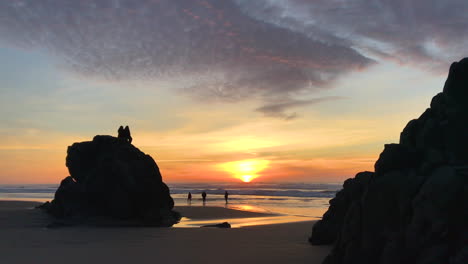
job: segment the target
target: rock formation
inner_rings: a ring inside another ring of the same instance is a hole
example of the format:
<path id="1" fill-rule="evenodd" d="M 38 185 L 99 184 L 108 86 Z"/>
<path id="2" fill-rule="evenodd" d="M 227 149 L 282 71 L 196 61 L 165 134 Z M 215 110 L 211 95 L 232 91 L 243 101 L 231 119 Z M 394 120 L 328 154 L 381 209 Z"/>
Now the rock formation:
<path id="1" fill-rule="evenodd" d="M 468 263 L 468 58 L 452 64 L 443 91 L 433 98 L 429 108 L 417 119 L 410 121 L 401 134 L 400 143 L 386 145 L 375 165 L 375 173 L 370 172 L 360 173 L 353 179 L 346 180 L 341 191 L 330 202 L 329 210 L 324 214 L 323 219 L 314 225 L 309 241 L 313 244 L 334 244 L 333 250 L 323 263 L 330 264 L 357 263 L 361 264 L 414 263 L 446 263 L 457 264 Z"/>
<path id="2" fill-rule="evenodd" d="M 231 226 L 228 222 L 224 222 L 219 224 L 208 225 L 200 226 L 203 228 L 210 227 L 225 228 L 231 228 Z"/>
<path id="3" fill-rule="evenodd" d="M 126 141 L 110 136 L 95 136 L 93 141 L 87 142 L 75 143 L 68 148 L 66 162 L 70 175 L 63 180 L 57 190 L 53 201 L 42 206 L 47 212 L 56 217 L 74 223 L 110 225 L 171 226 L 179 220 L 179 215 L 172 211 L 174 204 L 169 192 L 169 188 L 163 183 L 159 168 L 151 156 L 147 155 Z"/>

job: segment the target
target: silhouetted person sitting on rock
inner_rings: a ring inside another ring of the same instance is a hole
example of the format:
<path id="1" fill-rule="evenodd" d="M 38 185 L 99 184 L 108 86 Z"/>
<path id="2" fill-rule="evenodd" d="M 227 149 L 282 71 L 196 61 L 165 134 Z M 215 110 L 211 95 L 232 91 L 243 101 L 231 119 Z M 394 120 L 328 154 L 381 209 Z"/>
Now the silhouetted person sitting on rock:
<path id="1" fill-rule="evenodd" d="M 118 139 L 124 139 L 124 130 L 123 126 L 120 126 L 118 130 Z"/>
<path id="2" fill-rule="evenodd" d="M 124 129 L 123 126 L 120 126 L 118 130 L 118 138 L 123 140 L 124 141 L 130 143 L 132 142 L 132 139 L 129 128 L 127 125 Z"/>
<path id="3" fill-rule="evenodd" d="M 132 141 L 132 139 L 129 127 L 127 125 L 124 129 L 125 135 L 128 142 L 131 143 Z"/>

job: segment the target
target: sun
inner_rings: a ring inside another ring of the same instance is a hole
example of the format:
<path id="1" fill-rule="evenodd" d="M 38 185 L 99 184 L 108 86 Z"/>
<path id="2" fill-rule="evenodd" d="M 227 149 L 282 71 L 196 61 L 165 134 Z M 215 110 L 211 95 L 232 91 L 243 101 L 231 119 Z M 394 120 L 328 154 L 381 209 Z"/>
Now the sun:
<path id="1" fill-rule="evenodd" d="M 240 178 L 243 182 L 248 183 L 252 181 L 254 177 L 251 175 L 242 175 Z"/>
<path id="2" fill-rule="evenodd" d="M 248 159 L 250 160 L 243 160 L 224 163 L 219 165 L 223 171 L 229 172 L 235 178 L 239 179 L 244 182 L 248 183 L 257 178 L 260 177 L 260 172 L 267 168 L 270 162 L 266 160 Z"/>

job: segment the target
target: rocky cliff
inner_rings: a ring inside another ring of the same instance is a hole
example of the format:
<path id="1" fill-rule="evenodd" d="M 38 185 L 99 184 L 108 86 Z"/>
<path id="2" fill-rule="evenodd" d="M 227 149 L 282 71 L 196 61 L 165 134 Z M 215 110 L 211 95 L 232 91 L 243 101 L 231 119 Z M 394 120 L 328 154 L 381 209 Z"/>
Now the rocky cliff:
<path id="1" fill-rule="evenodd" d="M 313 226 L 312 234 L 309 240 L 312 244 L 334 244 L 333 250 L 324 262 L 328 264 L 371 263 L 448 263 L 457 264 L 468 263 L 468 58 L 452 64 L 442 93 L 437 94 L 432 100 L 429 108 L 417 119 L 410 121 L 401 134 L 399 144 L 387 144 L 375 165 L 375 173 L 369 172 L 360 173 L 353 179 L 345 181 L 343 188 L 330 203 L 329 210 L 324 214 L 323 219 Z"/>
<path id="2" fill-rule="evenodd" d="M 178 214 L 172 211 L 174 204 L 169 192 L 169 188 L 163 183 L 159 168 L 151 156 L 147 155 L 126 141 L 110 136 L 96 136 L 92 141 L 88 142 L 75 143 L 68 148 L 66 162 L 70 175 L 63 180 L 57 190 L 53 201 L 42 206 L 47 212 L 56 217 L 74 223 L 96 224 L 103 225 L 114 225 L 118 223 L 124 225 L 171 226 L 179 220 Z"/>

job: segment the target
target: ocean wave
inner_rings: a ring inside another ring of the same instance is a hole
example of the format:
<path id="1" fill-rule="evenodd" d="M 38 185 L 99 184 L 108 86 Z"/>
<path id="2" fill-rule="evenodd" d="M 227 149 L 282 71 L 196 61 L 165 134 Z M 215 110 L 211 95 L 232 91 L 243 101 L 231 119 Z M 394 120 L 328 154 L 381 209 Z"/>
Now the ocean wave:
<path id="1" fill-rule="evenodd" d="M 232 195 L 267 197 L 270 199 L 283 199 L 277 197 L 290 197 L 313 198 L 333 198 L 341 186 L 336 184 L 282 184 L 262 183 L 242 184 L 230 183 L 210 184 L 198 183 L 196 184 L 169 184 L 171 194 L 177 195 L 188 194 L 189 191 L 194 195 L 201 194 L 204 190 L 209 195 L 223 195 L 226 190 Z M 0 185 L 0 194 L 29 194 L 33 193 L 38 194 L 48 194 L 53 195 L 59 186 L 56 185 Z"/>
<path id="2" fill-rule="evenodd" d="M 223 195 L 225 191 L 228 191 L 230 195 L 248 195 L 259 196 L 282 197 L 309 197 L 332 198 L 341 187 L 341 185 L 333 184 L 303 184 L 299 185 L 295 184 L 249 184 L 248 186 L 236 184 L 222 184 L 222 186 L 214 187 L 210 184 L 197 184 L 185 185 L 179 184 L 177 185 L 170 185 L 171 194 L 187 194 L 189 191 L 193 194 L 201 194 L 204 190 L 208 194 Z"/>

